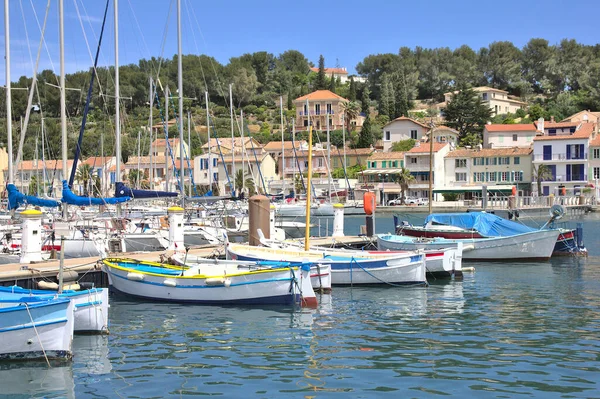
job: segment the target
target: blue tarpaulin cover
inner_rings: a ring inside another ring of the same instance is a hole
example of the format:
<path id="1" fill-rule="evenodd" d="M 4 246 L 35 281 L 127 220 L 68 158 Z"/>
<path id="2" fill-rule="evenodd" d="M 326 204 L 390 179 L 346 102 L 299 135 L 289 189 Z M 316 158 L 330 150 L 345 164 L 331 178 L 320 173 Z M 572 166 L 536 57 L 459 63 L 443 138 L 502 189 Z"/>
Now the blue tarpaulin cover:
<path id="1" fill-rule="evenodd" d="M 104 198 L 82 197 L 76 195 L 69 189 L 67 181 L 63 179 L 63 195 L 62 202 L 72 205 L 82 206 L 99 205 L 113 204 L 122 203 L 131 200 L 131 197 L 109 198 Z"/>
<path id="2" fill-rule="evenodd" d="M 20 205 L 27 204 L 35 206 L 48 207 L 57 207 L 60 205 L 57 201 L 49 199 L 44 199 L 33 196 L 23 194 L 20 192 L 18 190 L 14 184 L 7 184 L 8 199 L 9 209 L 17 209 Z"/>
<path id="3" fill-rule="evenodd" d="M 537 229 L 523 225 L 519 223 L 508 220 L 486 212 L 467 212 L 463 213 L 453 213 L 431 214 L 425 219 L 425 224 L 449 225 L 465 229 L 476 229 L 481 235 L 489 237 L 503 237 L 536 231 Z"/>
<path id="4" fill-rule="evenodd" d="M 171 192 L 150 190 L 142 190 L 132 189 L 128 187 L 122 182 L 117 182 L 115 185 L 115 197 L 129 197 L 139 199 L 153 198 L 172 197 L 177 197 L 179 193 L 175 192 Z"/>

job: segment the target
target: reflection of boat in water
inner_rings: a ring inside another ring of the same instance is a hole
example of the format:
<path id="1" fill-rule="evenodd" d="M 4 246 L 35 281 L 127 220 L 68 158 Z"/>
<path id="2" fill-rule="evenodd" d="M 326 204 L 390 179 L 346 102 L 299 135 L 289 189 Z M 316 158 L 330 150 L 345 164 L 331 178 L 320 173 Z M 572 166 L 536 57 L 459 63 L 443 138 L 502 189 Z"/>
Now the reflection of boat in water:
<path id="1" fill-rule="evenodd" d="M 0 364 L 0 384 L 2 392 L 2 396 L 17 399 L 27 399 L 35 397 L 48 397 L 75 398 L 74 387 L 73 369 L 71 365 L 53 365 L 49 368 L 45 363 L 10 363 L 5 364 Z"/>
<path id="2" fill-rule="evenodd" d="M 78 335 L 74 337 L 73 348 L 76 355 L 76 360 L 78 367 L 78 373 L 83 373 L 97 375 L 106 374 L 111 372 L 112 366 L 108 357 L 109 353 L 108 340 L 108 336 L 104 335 Z"/>

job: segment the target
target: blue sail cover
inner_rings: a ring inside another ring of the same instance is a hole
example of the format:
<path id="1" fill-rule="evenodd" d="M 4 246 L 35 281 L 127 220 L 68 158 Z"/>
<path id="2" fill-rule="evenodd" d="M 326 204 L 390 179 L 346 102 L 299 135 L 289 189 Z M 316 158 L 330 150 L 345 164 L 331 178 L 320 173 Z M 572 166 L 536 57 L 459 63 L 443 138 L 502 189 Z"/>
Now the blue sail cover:
<path id="1" fill-rule="evenodd" d="M 9 209 L 16 209 L 22 205 L 27 204 L 35 206 L 48 207 L 57 207 L 60 205 L 57 201 L 49 199 L 45 199 L 39 198 L 35 196 L 26 195 L 19 192 L 17 188 L 14 184 L 7 184 L 8 199 L 8 203 Z"/>
<path id="2" fill-rule="evenodd" d="M 519 223 L 508 220 L 486 212 L 469 212 L 467 213 L 453 213 L 431 214 L 425 219 L 425 224 L 431 223 L 441 225 L 448 225 L 466 229 L 474 229 L 484 236 L 491 237 L 504 237 L 536 231 L 537 229 L 523 225 Z"/>
<path id="3" fill-rule="evenodd" d="M 122 203 L 131 200 L 131 197 L 109 198 L 104 198 L 82 197 L 76 195 L 69 189 L 67 181 L 63 179 L 63 195 L 62 202 L 72 205 L 82 206 L 101 205 Z"/>
<path id="4" fill-rule="evenodd" d="M 132 189 L 128 187 L 122 182 L 117 182 L 115 186 L 115 197 L 130 197 L 136 199 L 158 198 L 171 197 L 177 197 L 179 193 L 175 192 L 171 192 L 150 190 L 142 190 Z"/>

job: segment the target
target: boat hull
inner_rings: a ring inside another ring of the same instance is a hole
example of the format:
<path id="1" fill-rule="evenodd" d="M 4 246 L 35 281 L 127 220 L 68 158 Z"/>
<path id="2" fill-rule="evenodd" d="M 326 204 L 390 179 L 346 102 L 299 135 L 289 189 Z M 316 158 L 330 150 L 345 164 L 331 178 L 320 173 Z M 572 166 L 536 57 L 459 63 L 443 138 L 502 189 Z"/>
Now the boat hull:
<path id="1" fill-rule="evenodd" d="M 20 305 L 16 302 L 13 306 L 0 309 L 0 359 L 13 360 L 33 360 L 46 358 L 50 359 L 72 359 L 73 321 L 74 304 L 68 300 L 51 300 Z M 3 305 L 7 305 L 6 301 Z"/>

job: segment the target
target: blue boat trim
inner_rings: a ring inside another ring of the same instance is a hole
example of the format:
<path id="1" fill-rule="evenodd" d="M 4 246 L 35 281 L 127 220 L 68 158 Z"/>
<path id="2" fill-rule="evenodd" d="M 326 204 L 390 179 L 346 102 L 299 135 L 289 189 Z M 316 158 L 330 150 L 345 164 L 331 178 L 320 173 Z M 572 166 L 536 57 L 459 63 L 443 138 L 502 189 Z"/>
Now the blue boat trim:
<path id="1" fill-rule="evenodd" d="M 67 318 L 60 318 L 62 319 L 57 319 L 55 320 L 36 323 L 36 322 L 30 324 L 4 328 L 0 328 L 0 333 L 6 332 L 13 331 L 28 329 L 35 327 L 37 328 L 41 327 L 56 324 L 65 323 L 67 322 Z"/>
<path id="2" fill-rule="evenodd" d="M 79 308 L 95 306 L 103 304 L 102 303 L 102 301 L 94 301 L 92 302 L 88 302 L 79 304 L 75 304 L 75 308 L 77 309 Z"/>

